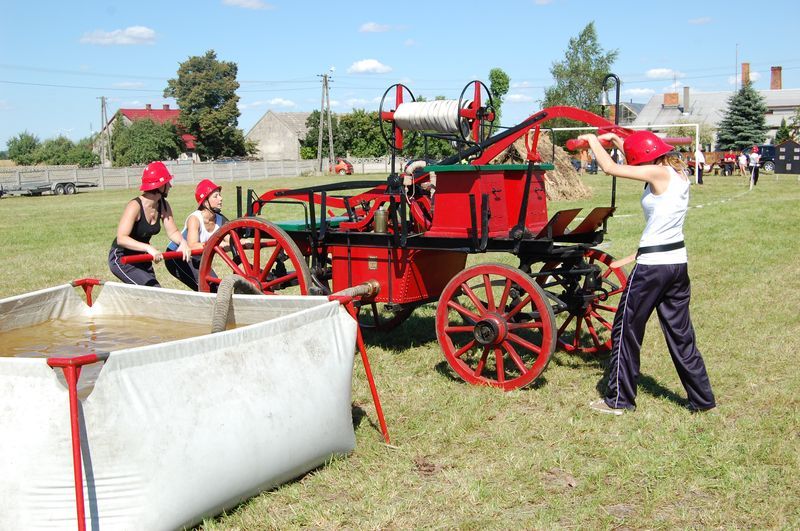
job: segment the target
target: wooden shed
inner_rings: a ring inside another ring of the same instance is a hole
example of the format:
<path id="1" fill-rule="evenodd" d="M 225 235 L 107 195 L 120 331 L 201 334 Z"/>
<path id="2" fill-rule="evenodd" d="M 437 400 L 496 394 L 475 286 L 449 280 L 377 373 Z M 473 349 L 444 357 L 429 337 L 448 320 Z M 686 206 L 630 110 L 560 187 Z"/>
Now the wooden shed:
<path id="1" fill-rule="evenodd" d="M 775 173 L 800 174 L 800 143 L 793 140 L 788 140 L 776 146 L 775 165 Z"/>

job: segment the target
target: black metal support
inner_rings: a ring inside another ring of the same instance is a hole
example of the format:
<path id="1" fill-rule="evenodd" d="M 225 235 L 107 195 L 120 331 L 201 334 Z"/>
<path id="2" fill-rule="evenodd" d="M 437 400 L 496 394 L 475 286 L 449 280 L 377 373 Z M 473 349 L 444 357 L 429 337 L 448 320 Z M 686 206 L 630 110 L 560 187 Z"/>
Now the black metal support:
<path id="1" fill-rule="evenodd" d="M 607 84 L 609 80 L 613 79 L 615 84 L 614 119 L 615 125 L 619 125 L 620 99 L 621 80 L 616 74 L 610 73 L 604 77 L 602 87 L 603 93 L 605 93 L 607 89 Z M 612 184 L 611 207 L 614 208 L 616 201 L 616 193 L 617 183 L 616 176 L 612 176 Z M 614 162 L 618 162 L 618 155 L 616 147 L 612 152 Z M 604 221 L 603 226 L 603 233 L 605 233 L 607 229 L 607 221 Z"/>

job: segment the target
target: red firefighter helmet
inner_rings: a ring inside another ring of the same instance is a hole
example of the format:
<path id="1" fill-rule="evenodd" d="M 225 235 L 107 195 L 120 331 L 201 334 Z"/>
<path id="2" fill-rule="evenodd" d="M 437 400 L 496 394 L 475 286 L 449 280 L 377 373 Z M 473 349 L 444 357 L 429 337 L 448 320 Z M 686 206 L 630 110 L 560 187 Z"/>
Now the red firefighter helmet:
<path id="1" fill-rule="evenodd" d="M 628 164 L 633 165 L 639 165 L 650 162 L 668 153 L 674 149 L 672 145 L 666 144 L 663 140 L 653 133 L 649 131 L 637 131 L 625 138 L 623 147 Z"/>
<path id="2" fill-rule="evenodd" d="M 208 198 L 213 192 L 217 190 L 221 190 L 222 187 L 217 185 L 212 181 L 208 179 L 203 179 L 197 184 L 195 191 L 195 198 L 199 207 L 202 204 L 204 200 Z"/>
<path id="3" fill-rule="evenodd" d="M 758 153 L 759 151 L 759 150 L 758 146 L 753 146 L 752 151 L 754 153 Z"/>
<path id="4" fill-rule="evenodd" d="M 140 188 L 141 191 L 149 191 L 154 190 L 168 183 L 172 180 L 172 175 L 163 163 L 159 161 L 152 162 L 145 167 L 142 177 L 142 182 Z"/>

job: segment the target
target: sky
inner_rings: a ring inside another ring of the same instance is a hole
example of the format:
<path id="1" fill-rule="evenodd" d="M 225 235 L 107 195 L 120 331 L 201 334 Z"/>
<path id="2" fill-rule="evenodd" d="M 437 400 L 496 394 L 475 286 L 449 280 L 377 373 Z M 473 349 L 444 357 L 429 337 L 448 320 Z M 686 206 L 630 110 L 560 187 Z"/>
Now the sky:
<path id="1" fill-rule="evenodd" d="M 742 62 L 749 62 L 755 89 L 769 89 L 771 66 L 782 66 L 783 88 L 800 88 L 800 47 L 796 46 L 800 8 L 795 1 L 774 0 L 763 4 L 733 1 L 681 1 L 497 0 L 486 2 L 438 0 L 370 1 L 240 0 L 150 1 L 123 2 L 8 0 L 0 20 L 0 151 L 16 135 L 26 130 L 43 140 L 61 135 L 76 141 L 101 129 L 101 97 L 106 97 L 109 117 L 119 109 L 176 104 L 162 95 L 168 79 L 175 78 L 180 62 L 214 49 L 219 59 L 238 64 L 239 126 L 246 134 L 267 111 L 312 111 L 321 105 L 321 74 L 331 75 L 330 96 L 333 111 L 343 113 L 355 108 L 377 111 L 382 94 L 394 83 L 405 83 L 417 97 L 457 99 L 465 85 L 476 78 L 487 83 L 489 70 L 501 67 L 512 81 L 503 106 L 503 125 L 514 125 L 540 109 L 544 88 L 554 84 L 550 67 L 563 60 L 569 41 L 593 21 L 602 51 L 619 50 L 612 71 L 621 78 L 621 100 L 645 103 L 654 95 L 690 88 L 693 92 L 734 91 Z"/>

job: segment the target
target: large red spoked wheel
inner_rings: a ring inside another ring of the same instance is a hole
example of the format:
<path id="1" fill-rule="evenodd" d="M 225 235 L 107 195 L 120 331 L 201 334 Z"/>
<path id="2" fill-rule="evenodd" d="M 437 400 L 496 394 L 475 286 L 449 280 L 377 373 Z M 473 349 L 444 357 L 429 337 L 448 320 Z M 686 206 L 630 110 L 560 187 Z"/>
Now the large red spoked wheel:
<path id="1" fill-rule="evenodd" d="M 206 243 L 199 269 L 199 290 L 207 292 L 212 290 L 212 286 L 219 284 L 224 271 L 230 271 L 247 279 L 260 288 L 264 294 L 294 294 L 307 295 L 311 282 L 310 271 L 304 257 L 295 243 L 281 227 L 255 216 L 230 221 L 217 230 Z M 244 234 L 249 236 L 245 242 Z"/>
<path id="2" fill-rule="evenodd" d="M 557 333 L 559 346 L 568 352 L 586 354 L 603 353 L 609 351 L 612 343 L 611 334 L 614 319 L 621 295 L 627 283 L 627 277 L 623 269 L 610 267 L 614 257 L 596 249 L 588 249 L 584 255 L 585 263 L 600 267 L 600 291 L 595 291 L 596 296 L 583 305 L 561 313 L 557 317 L 558 329 Z M 549 292 L 558 287 L 562 287 L 568 290 L 571 283 L 575 282 L 577 278 L 570 276 L 566 271 L 551 275 L 538 277 L 537 282 Z M 556 269 L 561 264 L 555 262 L 544 264 L 542 271 Z"/>
<path id="3" fill-rule="evenodd" d="M 437 336 L 449 364 L 468 383 L 500 387 L 506 390 L 513 390 L 531 383 L 543 372 L 555 348 L 554 315 L 543 290 L 528 276 L 517 269 L 501 264 L 479 264 L 457 274 L 444 289 L 437 308 L 436 321 Z"/>

